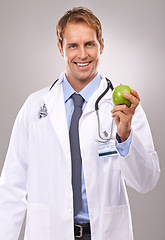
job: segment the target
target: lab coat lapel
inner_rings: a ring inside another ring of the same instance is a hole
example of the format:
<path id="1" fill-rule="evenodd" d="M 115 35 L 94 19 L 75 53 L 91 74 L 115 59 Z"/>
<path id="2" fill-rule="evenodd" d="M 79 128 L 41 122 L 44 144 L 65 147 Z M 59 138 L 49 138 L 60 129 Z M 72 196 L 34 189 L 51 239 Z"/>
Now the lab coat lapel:
<path id="1" fill-rule="evenodd" d="M 43 97 L 48 111 L 48 115 L 55 131 L 58 137 L 60 142 L 63 149 L 69 153 L 70 152 L 69 141 L 68 127 L 65 108 L 64 101 L 63 91 L 61 81 L 62 83 L 62 79 L 59 79 L 51 91 L 50 91 Z"/>

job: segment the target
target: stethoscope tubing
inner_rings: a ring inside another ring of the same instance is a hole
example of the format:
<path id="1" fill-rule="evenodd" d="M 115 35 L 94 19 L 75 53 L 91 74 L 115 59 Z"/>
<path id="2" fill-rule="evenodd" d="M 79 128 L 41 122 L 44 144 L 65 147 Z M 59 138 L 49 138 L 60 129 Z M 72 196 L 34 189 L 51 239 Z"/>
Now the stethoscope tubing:
<path id="1" fill-rule="evenodd" d="M 98 105 L 100 101 L 105 95 L 109 90 L 111 88 L 112 91 L 114 88 L 110 80 L 106 78 L 107 82 L 107 87 L 103 93 L 99 96 L 95 103 L 95 110 L 96 112 L 99 108 Z"/>
<path id="2" fill-rule="evenodd" d="M 112 92 L 114 88 L 110 80 L 106 78 L 107 82 L 107 87 L 103 93 L 99 96 L 95 103 L 95 109 L 97 118 L 98 126 L 98 135 L 101 140 L 97 140 L 97 141 L 102 142 L 106 142 L 112 139 L 113 132 L 114 120 L 113 118 L 112 120 L 111 131 L 109 136 L 111 137 L 107 138 L 103 138 L 101 135 L 101 127 L 100 123 L 99 110 L 99 106 L 98 106 L 100 101 L 111 88 Z M 107 132 L 103 132 L 106 136 L 106 133 L 108 136 L 108 133 Z M 104 141 L 101 141 L 102 140 Z"/>

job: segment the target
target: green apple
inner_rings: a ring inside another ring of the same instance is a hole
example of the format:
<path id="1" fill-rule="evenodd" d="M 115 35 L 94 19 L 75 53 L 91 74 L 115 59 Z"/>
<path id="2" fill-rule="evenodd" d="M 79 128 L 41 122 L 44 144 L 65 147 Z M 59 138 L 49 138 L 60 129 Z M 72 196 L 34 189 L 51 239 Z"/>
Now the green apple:
<path id="1" fill-rule="evenodd" d="M 120 84 L 120 85 L 115 88 L 112 93 L 112 100 L 115 106 L 116 105 L 120 105 L 124 104 L 128 106 L 126 107 L 130 107 L 131 103 L 128 99 L 124 98 L 123 95 L 124 93 L 128 93 L 131 94 L 131 88 L 129 86 Z"/>

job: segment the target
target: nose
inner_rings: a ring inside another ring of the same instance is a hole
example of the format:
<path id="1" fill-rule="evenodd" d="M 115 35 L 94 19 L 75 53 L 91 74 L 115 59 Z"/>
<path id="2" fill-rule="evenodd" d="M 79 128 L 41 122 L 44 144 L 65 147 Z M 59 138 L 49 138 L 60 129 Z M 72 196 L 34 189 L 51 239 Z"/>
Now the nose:
<path id="1" fill-rule="evenodd" d="M 78 56 L 81 60 L 85 60 L 87 57 L 87 52 L 84 46 L 79 48 Z"/>

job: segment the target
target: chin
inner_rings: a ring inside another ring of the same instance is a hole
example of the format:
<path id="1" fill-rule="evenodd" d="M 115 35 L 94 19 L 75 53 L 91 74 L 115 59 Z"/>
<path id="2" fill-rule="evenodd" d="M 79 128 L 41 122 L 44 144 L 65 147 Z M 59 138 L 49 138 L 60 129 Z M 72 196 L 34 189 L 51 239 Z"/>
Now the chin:
<path id="1" fill-rule="evenodd" d="M 96 75 L 95 74 L 91 74 L 91 75 L 86 76 L 82 75 L 84 76 L 80 76 L 76 79 L 80 79 L 78 80 L 85 82 L 90 82 L 92 79 L 93 81 L 93 79 Z"/>

